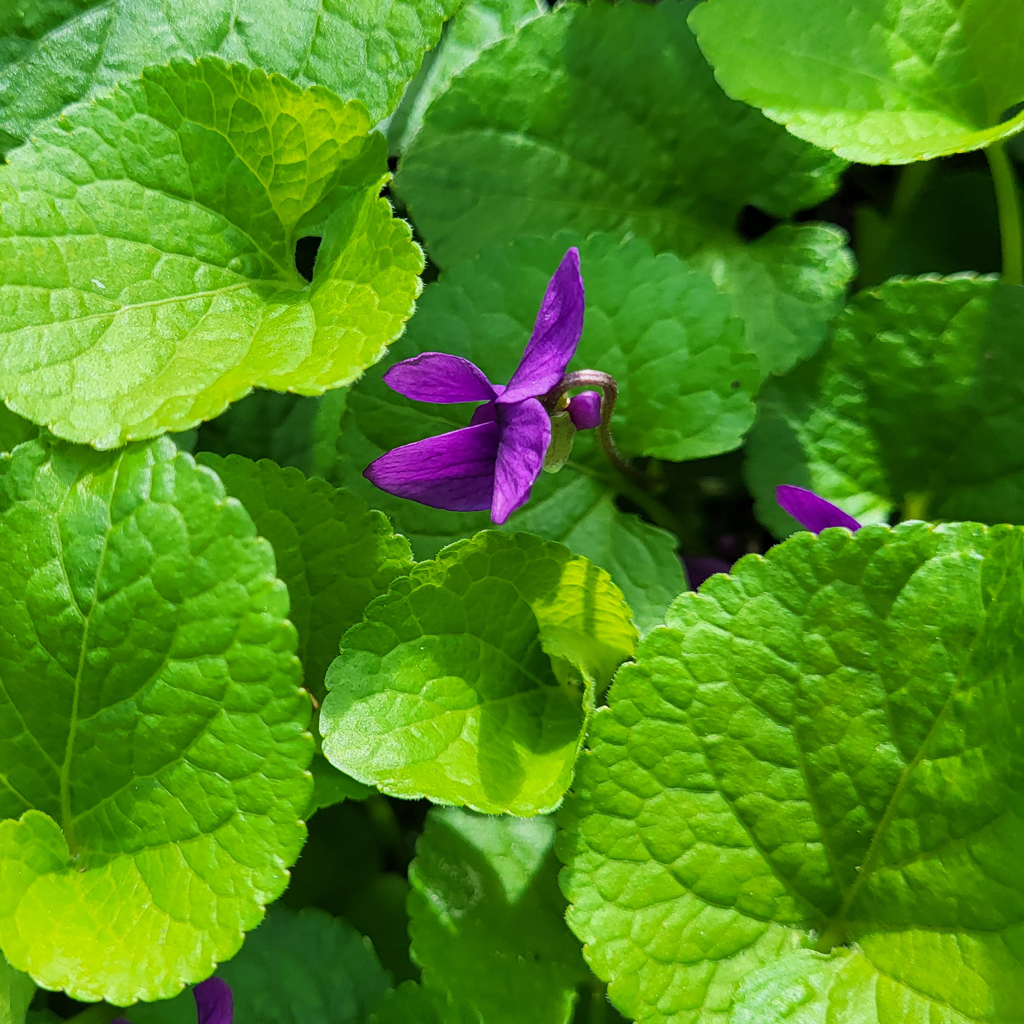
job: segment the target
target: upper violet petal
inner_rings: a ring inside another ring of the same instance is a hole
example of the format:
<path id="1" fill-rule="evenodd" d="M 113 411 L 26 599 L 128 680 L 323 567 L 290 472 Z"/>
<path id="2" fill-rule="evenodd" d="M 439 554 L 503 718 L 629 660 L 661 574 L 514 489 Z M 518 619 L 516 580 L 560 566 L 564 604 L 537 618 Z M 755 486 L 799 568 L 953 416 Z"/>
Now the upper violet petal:
<path id="1" fill-rule="evenodd" d="M 442 404 L 478 401 L 489 401 L 495 398 L 497 393 L 481 370 L 469 360 L 457 356 L 435 352 L 426 352 L 403 361 L 391 367 L 383 376 L 384 382 L 394 391 L 413 400 Z"/>
<path id="2" fill-rule="evenodd" d="M 432 507 L 454 511 L 477 511 L 490 508 L 495 478 L 495 465 L 498 449 L 498 425 L 494 422 L 485 422 L 397 448 L 386 453 L 369 465 L 363 475 L 380 489 L 397 496 L 414 500 Z"/>
<path id="3" fill-rule="evenodd" d="M 499 437 L 491 511 L 492 522 L 503 524 L 511 514 L 528 500 L 533 485 L 541 473 L 551 437 L 551 424 L 549 416 L 539 401 L 532 398 L 513 405 L 497 405 Z"/>
<path id="4" fill-rule="evenodd" d="M 790 485 L 778 485 L 776 489 L 776 499 L 781 508 L 798 521 L 804 529 L 817 534 L 829 527 L 844 527 L 852 531 L 860 529 L 861 525 L 858 521 L 834 505 L 810 490 Z"/>
<path id="5" fill-rule="evenodd" d="M 193 991 L 197 1009 L 198 1024 L 232 1024 L 233 1014 L 233 996 L 228 983 L 216 976 L 194 986 Z"/>
<path id="6" fill-rule="evenodd" d="M 602 397 L 599 393 L 592 391 L 587 391 L 573 397 L 569 402 L 567 410 L 574 426 L 578 430 L 593 429 L 601 425 L 601 411 Z"/>
<path id="7" fill-rule="evenodd" d="M 544 395 L 558 384 L 575 352 L 583 327 L 585 302 L 578 250 L 573 246 L 568 251 L 550 281 L 538 314 L 533 331 L 522 358 L 506 389 L 498 400 L 500 404 L 509 404 Z"/>

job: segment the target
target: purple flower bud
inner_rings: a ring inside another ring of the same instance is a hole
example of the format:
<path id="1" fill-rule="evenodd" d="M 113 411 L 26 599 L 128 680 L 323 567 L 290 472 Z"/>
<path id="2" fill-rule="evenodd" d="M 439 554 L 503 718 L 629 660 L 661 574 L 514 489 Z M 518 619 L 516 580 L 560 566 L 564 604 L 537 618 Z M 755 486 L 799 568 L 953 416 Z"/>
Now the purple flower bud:
<path id="1" fill-rule="evenodd" d="M 577 430 L 593 429 L 599 426 L 601 422 L 601 411 L 602 397 L 599 393 L 592 391 L 587 391 L 573 397 L 568 404 L 568 412 L 573 424 Z"/>
<path id="2" fill-rule="evenodd" d="M 776 499 L 781 508 L 798 521 L 804 529 L 817 534 L 829 527 L 845 527 L 853 532 L 861 528 L 861 523 L 834 505 L 810 490 L 790 485 L 779 485 L 776 489 Z"/>

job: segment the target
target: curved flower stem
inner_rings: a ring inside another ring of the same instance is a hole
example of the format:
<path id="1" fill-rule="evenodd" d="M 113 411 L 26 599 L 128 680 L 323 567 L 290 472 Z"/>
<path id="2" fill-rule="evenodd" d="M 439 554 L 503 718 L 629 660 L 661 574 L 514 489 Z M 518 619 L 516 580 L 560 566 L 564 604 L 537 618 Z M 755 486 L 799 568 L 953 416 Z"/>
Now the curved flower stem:
<path id="1" fill-rule="evenodd" d="M 564 396 L 571 390 L 582 387 L 599 387 L 602 393 L 601 414 L 601 423 L 597 429 L 599 442 L 606 457 L 612 465 L 621 475 L 642 485 L 646 483 L 645 475 L 621 457 L 611 436 L 611 420 L 618 394 L 617 383 L 611 375 L 596 370 L 583 370 L 566 373 L 558 385 L 540 399 L 549 413 L 556 412 Z"/>

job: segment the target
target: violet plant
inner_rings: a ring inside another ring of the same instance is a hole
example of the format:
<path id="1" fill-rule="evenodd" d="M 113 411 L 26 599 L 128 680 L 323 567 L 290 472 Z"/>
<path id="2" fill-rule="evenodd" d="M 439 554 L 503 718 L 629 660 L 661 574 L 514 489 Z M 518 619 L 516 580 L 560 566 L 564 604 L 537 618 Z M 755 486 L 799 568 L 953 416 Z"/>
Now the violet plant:
<path id="1" fill-rule="evenodd" d="M 1024 577 L 1023 229 L 1018 190 L 1024 123 L 1024 8 L 1007 0 L 620 0 L 17 0 L 0 12 L 0 1024 L 587 1024 L 1024 1024 Z"/>

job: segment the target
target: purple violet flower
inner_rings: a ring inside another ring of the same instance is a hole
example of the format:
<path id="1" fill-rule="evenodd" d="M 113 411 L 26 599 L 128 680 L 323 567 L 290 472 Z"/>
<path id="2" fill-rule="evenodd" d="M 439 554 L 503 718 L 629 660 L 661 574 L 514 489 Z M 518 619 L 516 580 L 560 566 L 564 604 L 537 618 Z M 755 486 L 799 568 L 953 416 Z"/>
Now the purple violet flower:
<path id="1" fill-rule="evenodd" d="M 809 490 L 791 485 L 779 485 L 776 489 L 776 499 L 781 508 L 798 521 L 805 530 L 818 534 L 824 529 L 832 527 L 844 527 L 854 532 L 861 528 L 861 524 L 836 506 Z"/>
<path id="2" fill-rule="evenodd" d="M 583 331 L 584 293 L 578 250 L 571 247 L 550 280 L 525 352 L 507 387 L 490 383 L 482 371 L 466 358 L 429 351 L 394 365 L 382 378 L 390 388 L 412 400 L 440 403 L 485 402 L 473 412 L 470 426 L 394 449 L 379 457 L 364 472 L 364 476 L 383 491 L 437 508 L 458 511 L 491 510 L 492 521 L 499 525 L 526 502 L 542 469 L 551 438 L 551 417 L 539 399 L 560 384 Z M 576 409 L 589 423 L 593 418 L 593 401 L 589 398 Z"/>
<path id="3" fill-rule="evenodd" d="M 233 1024 L 233 997 L 229 985 L 220 978 L 212 977 L 194 986 L 193 993 L 197 1009 L 198 1024 Z M 122 1018 L 116 1018 L 111 1024 L 129 1024 Z"/>

